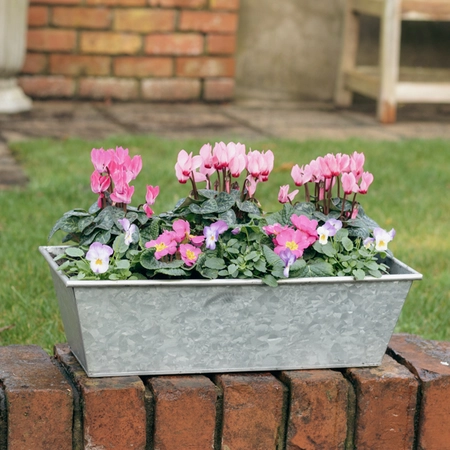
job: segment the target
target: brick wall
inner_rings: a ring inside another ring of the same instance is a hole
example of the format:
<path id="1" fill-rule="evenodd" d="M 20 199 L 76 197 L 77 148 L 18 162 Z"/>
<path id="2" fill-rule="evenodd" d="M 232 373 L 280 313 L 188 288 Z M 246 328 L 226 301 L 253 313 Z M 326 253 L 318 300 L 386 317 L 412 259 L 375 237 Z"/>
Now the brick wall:
<path id="1" fill-rule="evenodd" d="M 232 99 L 234 88 L 236 34 L 238 19 L 239 0 L 30 0 L 27 46 L 27 56 L 19 81 L 25 92 L 35 98 L 63 98 L 108 100 L 181 101 L 197 100 L 216 101 Z"/>
<path id="2" fill-rule="evenodd" d="M 171 450 L 189 449 L 242 450 L 306 450 L 329 449 L 404 450 L 408 449 L 437 450 L 450 450 L 450 343 L 424 340 L 412 335 L 394 335 L 382 365 L 376 368 L 288 371 L 273 373 L 250 373 L 140 377 L 88 378 L 66 345 L 56 345 L 53 359 L 37 346 L 16 346 L 0 347 L 0 450 L 98 449 Z"/>

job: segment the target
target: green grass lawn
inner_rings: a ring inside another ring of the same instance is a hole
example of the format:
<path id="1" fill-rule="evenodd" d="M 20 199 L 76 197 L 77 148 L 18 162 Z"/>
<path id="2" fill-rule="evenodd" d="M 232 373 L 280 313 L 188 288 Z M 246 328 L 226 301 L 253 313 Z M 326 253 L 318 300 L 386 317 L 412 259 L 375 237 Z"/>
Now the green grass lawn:
<path id="1" fill-rule="evenodd" d="M 95 143 L 78 140 L 57 141 L 41 140 L 14 144 L 13 150 L 31 180 L 26 188 L 0 192 L 0 254 L 1 260 L 0 285 L 0 345 L 17 344 L 38 344 L 50 352 L 54 343 L 66 341 L 48 268 L 38 251 L 38 245 L 47 245 L 47 235 L 54 223 L 64 212 L 75 207 L 88 208 L 97 198 L 90 190 L 90 150 L 94 147 L 110 148 L 119 145 L 129 148 L 131 154 L 142 154 L 144 167 L 135 184 L 134 204 L 144 203 L 145 184 L 161 185 L 161 192 L 155 205 L 156 213 L 172 207 L 178 198 L 187 194 L 188 186 L 178 184 L 173 169 L 179 149 L 196 152 L 204 142 L 197 140 L 180 141 L 147 137 L 125 136 Z M 275 155 L 275 168 L 268 182 L 258 186 L 257 196 L 267 211 L 278 209 L 277 197 L 279 185 L 290 183 L 294 187 L 289 172 L 293 163 L 306 164 L 313 158 L 328 153 L 363 151 L 366 156 L 366 169 L 374 174 L 375 179 L 367 195 L 359 198 L 368 214 L 384 228 L 397 230 L 397 236 L 390 246 L 396 256 L 425 275 L 423 281 L 415 282 L 408 297 L 396 331 L 419 334 L 428 339 L 450 340 L 450 240 L 448 231 L 450 222 L 450 141 L 430 140 L 414 140 L 398 142 L 374 142 L 355 140 L 343 141 L 316 141 L 298 142 L 282 140 L 269 140 L 256 142 L 244 142 L 249 148 L 263 150 L 271 149 Z M 62 235 L 57 233 L 50 244 L 58 244 Z"/>

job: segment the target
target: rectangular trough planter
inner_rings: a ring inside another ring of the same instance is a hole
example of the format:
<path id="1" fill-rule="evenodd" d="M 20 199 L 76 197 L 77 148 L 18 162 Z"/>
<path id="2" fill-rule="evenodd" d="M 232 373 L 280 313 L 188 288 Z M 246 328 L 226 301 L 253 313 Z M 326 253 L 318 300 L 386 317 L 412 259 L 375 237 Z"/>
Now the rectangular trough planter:
<path id="1" fill-rule="evenodd" d="M 395 258 L 387 260 L 392 272 L 379 279 L 368 277 L 360 281 L 347 277 L 283 279 L 276 288 L 266 286 L 258 280 L 159 280 L 137 281 L 72 281 L 59 272 L 52 256 L 62 252 L 64 247 L 39 247 L 50 267 L 68 342 L 74 354 L 90 377 L 113 376 L 258 371 L 375 366 L 380 364 L 413 280 L 420 280 L 423 276 Z"/>

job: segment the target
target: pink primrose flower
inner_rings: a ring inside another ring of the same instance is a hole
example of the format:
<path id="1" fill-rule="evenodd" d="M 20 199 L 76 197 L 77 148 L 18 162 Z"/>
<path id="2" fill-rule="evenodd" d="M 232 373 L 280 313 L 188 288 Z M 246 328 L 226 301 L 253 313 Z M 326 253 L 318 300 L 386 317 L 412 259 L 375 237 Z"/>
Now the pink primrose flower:
<path id="1" fill-rule="evenodd" d="M 174 238 L 173 232 L 163 232 L 156 240 L 152 240 L 146 243 L 145 246 L 147 248 L 155 248 L 156 251 L 154 255 L 156 259 L 160 259 L 168 254 L 172 255 L 176 253 L 177 249 L 177 242 Z"/>
<path id="2" fill-rule="evenodd" d="M 296 258 L 300 258 L 303 254 L 303 250 L 309 246 L 304 234 L 298 230 L 296 230 L 289 228 L 281 232 L 277 235 L 276 240 L 277 245 L 274 250 L 279 256 L 284 249 L 289 249 L 293 253 Z"/>
<path id="3" fill-rule="evenodd" d="M 309 246 L 313 244 L 318 238 L 317 230 L 318 222 L 317 220 L 313 220 L 303 215 L 299 216 L 294 214 L 290 218 L 292 223 L 297 229 L 305 238 Z"/>
<path id="4" fill-rule="evenodd" d="M 200 249 L 190 244 L 181 244 L 180 247 L 180 254 L 182 259 L 187 266 L 192 266 L 197 260 L 199 255 L 202 253 Z"/>
<path id="5" fill-rule="evenodd" d="M 276 236 L 283 231 L 289 229 L 289 226 L 285 225 L 285 226 L 280 225 L 279 223 L 276 223 L 272 225 L 263 226 L 262 228 L 265 233 L 270 236 L 270 235 L 274 235 Z"/>
<path id="6" fill-rule="evenodd" d="M 106 272 L 109 267 L 109 257 L 113 254 L 113 250 L 110 246 L 102 244 L 98 242 L 95 242 L 90 245 L 88 252 L 86 254 L 86 258 L 90 263 L 90 267 L 93 272 L 97 274 L 101 274 Z"/>

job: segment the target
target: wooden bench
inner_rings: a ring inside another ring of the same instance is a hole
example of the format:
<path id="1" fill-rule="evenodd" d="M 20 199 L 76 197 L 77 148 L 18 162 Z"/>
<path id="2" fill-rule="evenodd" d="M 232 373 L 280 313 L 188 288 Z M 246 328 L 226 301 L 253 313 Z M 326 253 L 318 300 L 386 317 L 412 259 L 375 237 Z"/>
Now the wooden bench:
<path id="1" fill-rule="evenodd" d="M 341 58 L 335 94 L 335 105 L 346 107 L 351 105 L 354 92 L 377 100 L 377 116 L 381 123 L 394 123 L 396 119 L 397 103 L 450 103 L 450 70 L 407 67 L 400 68 L 401 21 L 450 21 L 450 0 L 346 0 L 343 41 Z M 356 66 L 356 60 L 359 36 L 359 25 L 360 15 L 374 16 L 380 18 L 380 49 L 378 66 Z M 448 58 L 450 58 L 450 41 Z"/>

